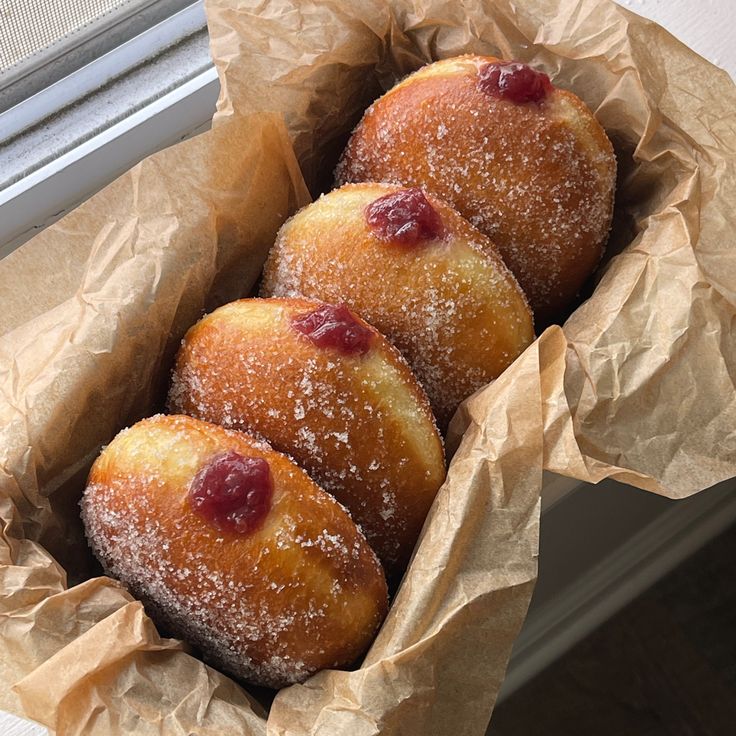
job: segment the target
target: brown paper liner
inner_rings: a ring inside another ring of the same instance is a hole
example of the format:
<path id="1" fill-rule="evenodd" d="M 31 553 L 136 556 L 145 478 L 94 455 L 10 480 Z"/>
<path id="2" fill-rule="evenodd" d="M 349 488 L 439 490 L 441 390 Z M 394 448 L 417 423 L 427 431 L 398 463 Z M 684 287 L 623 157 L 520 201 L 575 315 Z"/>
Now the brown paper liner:
<path id="1" fill-rule="evenodd" d="M 208 0 L 207 13 L 222 93 L 212 132 L 149 158 L 0 264 L 0 280 L 18 293 L 44 292 L 34 308 L 13 297 L 3 318 L 10 331 L 0 341 L 0 516 L 5 522 L 0 544 L 1 707 L 25 714 L 64 734 L 437 734 L 480 734 L 485 729 L 534 585 L 543 469 L 593 482 L 610 477 L 671 497 L 682 497 L 736 475 L 736 343 L 733 326 L 736 313 L 736 92 L 730 79 L 656 26 L 605 0 L 545 0 L 448 3 L 431 0 L 410 3 Z M 353 672 L 327 671 L 277 694 L 268 716 L 241 688 L 158 634 L 140 607 L 115 582 L 99 577 L 84 545 L 76 506 L 91 459 L 121 427 L 158 408 L 177 340 L 202 311 L 249 291 L 280 223 L 308 199 L 299 165 L 313 194 L 330 185 L 332 165 L 366 105 L 399 77 L 428 61 L 470 51 L 534 62 L 588 103 L 615 143 L 620 169 L 616 215 L 607 261 L 591 296 L 562 327 L 550 327 L 499 379 L 466 401 L 450 427 L 449 445 L 458 449 L 389 616 L 361 667 Z"/>

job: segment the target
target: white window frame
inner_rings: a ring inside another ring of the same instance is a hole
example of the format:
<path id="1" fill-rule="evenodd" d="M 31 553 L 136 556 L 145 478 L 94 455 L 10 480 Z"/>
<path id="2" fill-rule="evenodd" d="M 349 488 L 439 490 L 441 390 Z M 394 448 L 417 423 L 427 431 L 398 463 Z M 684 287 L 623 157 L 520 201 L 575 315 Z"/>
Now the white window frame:
<path id="1" fill-rule="evenodd" d="M 209 54 L 205 15 L 202 0 L 190 4 L 174 12 L 174 2 L 163 2 L 171 14 L 26 98 L 0 114 L 0 258 L 6 256 L 39 230 L 57 219 L 147 155 L 209 126 L 220 86 Z M 130 34 L 132 20 L 139 24 L 145 20 L 138 15 L 135 19 L 119 20 L 117 40 L 122 33 Z M 77 52 L 86 54 L 99 51 L 97 35 Z M 34 71 L 43 72 L 46 64 L 40 64 Z M 79 57 L 66 62 L 79 63 Z"/>

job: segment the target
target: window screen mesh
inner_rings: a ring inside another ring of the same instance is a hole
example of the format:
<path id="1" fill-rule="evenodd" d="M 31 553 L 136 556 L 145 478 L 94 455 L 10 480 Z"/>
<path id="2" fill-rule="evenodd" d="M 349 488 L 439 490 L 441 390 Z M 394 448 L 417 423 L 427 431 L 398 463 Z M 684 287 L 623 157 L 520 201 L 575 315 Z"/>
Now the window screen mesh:
<path id="1" fill-rule="evenodd" d="M 0 0 L 0 75 L 25 61 L 29 61 L 46 50 L 66 39 L 92 29 L 97 22 L 137 0 Z"/>

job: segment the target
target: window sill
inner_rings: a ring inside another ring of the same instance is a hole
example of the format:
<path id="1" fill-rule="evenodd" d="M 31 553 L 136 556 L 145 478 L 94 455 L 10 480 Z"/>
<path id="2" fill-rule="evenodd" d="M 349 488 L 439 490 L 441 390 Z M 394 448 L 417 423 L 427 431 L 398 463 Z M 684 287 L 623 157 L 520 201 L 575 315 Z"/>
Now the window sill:
<path id="1" fill-rule="evenodd" d="M 209 53 L 204 11 L 201 1 L 191 5 L 0 115 L 0 259 L 146 156 L 208 127 L 219 91 L 219 83 Z"/>

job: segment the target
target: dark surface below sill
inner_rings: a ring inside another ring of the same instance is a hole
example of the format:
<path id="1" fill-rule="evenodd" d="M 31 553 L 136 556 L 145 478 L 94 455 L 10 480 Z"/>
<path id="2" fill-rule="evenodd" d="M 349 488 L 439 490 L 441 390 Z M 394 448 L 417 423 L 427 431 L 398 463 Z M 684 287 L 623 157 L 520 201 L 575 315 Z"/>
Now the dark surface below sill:
<path id="1" fill-rule="evenodd" d="M 495 712 L 487 736 L 729 736 L 736 733 L 736 575 L 733 568 L 736 557 L 736 526 L 732 526 L 508 699 Z"/>

